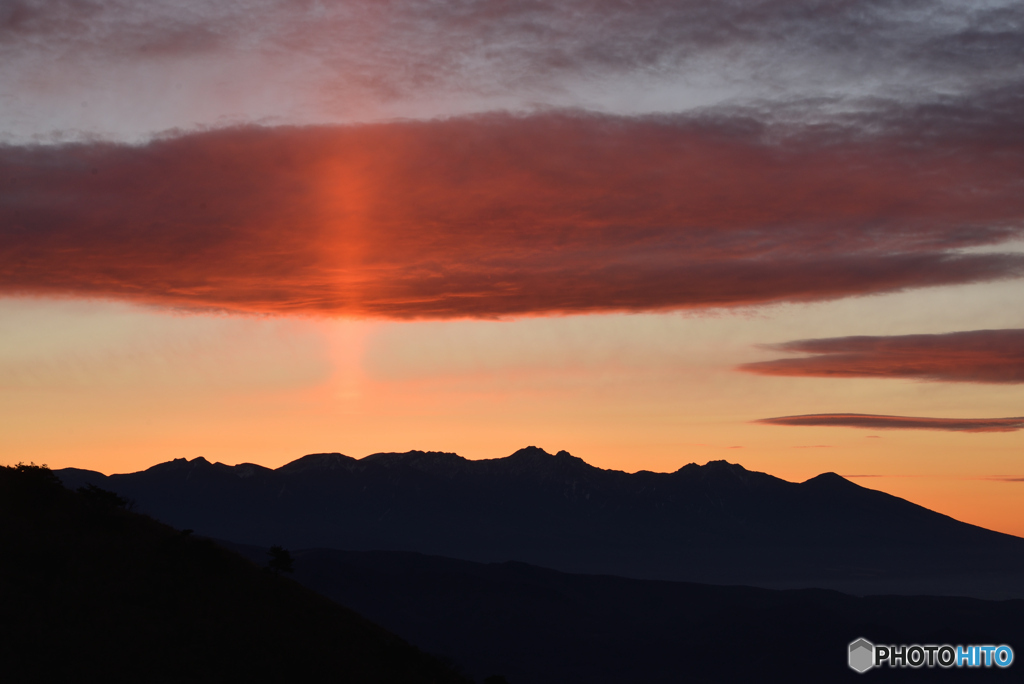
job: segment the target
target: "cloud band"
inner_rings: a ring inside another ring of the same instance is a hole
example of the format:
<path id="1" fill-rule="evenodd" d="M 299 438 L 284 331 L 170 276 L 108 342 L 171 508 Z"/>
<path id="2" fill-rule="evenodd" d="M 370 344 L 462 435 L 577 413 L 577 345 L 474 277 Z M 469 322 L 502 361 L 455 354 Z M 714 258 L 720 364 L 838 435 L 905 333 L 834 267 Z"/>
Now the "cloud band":
<path id="1" fill-rule="evenodd" d="M 832 427 L 848 427 L 872 429 L 902 429 L 935 430 L 976 433 L 985 432 L 1011 432 L 1024 428 L 1024 417 L 981 419 L 960 419 L 858 414 L 812 414 L 761 419 L 753 422 L 772 425 L 793 426 Z"/>
<path id="2" fill-rule="evenodd" d="M 105 143 L 0 148 L 0 293 L 113 297 L 166 306 L 277 314 L 304 313 L 393 318 L 454 318 L 743 306 L 829 299 L 937 285 L 984 281 L 1024 275 L 1024 254 L 962 253 L 958 249 L 1011 239 L 1024 231 L 1024 194 L 1018 190 L 1024 155 L 953 140 L 936 147 L 914 145 L 897 136 L 771 127 L 737 116 L 631 118 L 567 112 L 527 116 L 496 115 L 346 127 L 235 128 L 180 135 L 133 146 Z"/>
<path id="3" fill-rule="evenodd" d="M 743 365 L 739 370 L 764 375 L 822 377 L 908 378 L 933 381 L 1008 384 L 1024 382 L 1024 329 L 967 331 L 934 335 L 864 336 L 800 340 L 767 347 L 780 352 L 811 354 L 803 357 L 780 359 Z"/>

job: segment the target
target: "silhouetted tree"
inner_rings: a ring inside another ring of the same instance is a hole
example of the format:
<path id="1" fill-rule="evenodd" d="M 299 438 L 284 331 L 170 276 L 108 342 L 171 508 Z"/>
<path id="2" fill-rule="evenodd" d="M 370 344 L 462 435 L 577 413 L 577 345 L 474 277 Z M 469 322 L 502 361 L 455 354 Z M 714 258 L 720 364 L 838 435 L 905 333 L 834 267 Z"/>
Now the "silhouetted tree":
<path id="1" fill-rule="evenodd" d="M 57 475 L 50 470 L 47 464 L 37 465 L 33 462 L 26 464 L 20 461 L 16 466 L 3 466 L 16 472 L 21 476 L 30 478 L 35 481 L 45 484 L 53 484 L 60 485 L 61 483 Z"/>
<path id="2" fill-rule="evenodd" d="M 270 547 L 268 552 L 270 559 L 267 566 L 272 570 L 277 573 L 285 572 L 289 573 L 293 572 L 293 559 L 290 553 L 281 546 L 276 545 Z"/>

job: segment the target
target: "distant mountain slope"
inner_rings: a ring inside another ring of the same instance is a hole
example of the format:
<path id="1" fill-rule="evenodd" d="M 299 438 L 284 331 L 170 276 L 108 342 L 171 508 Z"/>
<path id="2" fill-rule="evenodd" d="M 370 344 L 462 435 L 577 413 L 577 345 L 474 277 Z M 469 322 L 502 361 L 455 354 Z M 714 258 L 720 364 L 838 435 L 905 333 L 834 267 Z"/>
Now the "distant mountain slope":
<path id="1" fill-rule="evenodd" d="M 1024 601 L 982 601 L 966 598 L 877 596 L 859 598 L 831 591 L 811 589 L 783 591 L 567 574 L 518 563 L 484 564 L 402 552 L 349 552 L 330 550 L 297 551 L 295 579 L 358 611 L 424 648 L 450 654 L 478 678 L 501 672 L 513 684 L 557 684 L 582 681 L 591 684 L 706 682 L 774 682 L 801 683 L 884 681 L 1008 681 L 1021 678 L 1017 662 L 1006 672 L 984 669 L 980 671 L 876 670 L 862 676 L 846 667 L 847 644 L 862 636 L 878 643 L 1010 644 L 1019 654 L 1024 648 Z M 238 550 L 260 557 L 266 550 L 252 547 Z"/>
<path id="2" fill-rule="evenodd" d="M 97 491 L 84 494 L 66 490 L 47 469 L 0 467 L 0 680 L 6 682 L 368 682 L 420 684 L 467 683 L 447 667 L 360 616 L 203 539 L 198 539 L 123 509 L 116 496 Z"/>
<path id="3" fill-rule="evenodd" d="M 479 561 L 515 560 L 572 572 L 595 572 L 642 578 L 846 588 L 850 585 L 928 576 L 970 577 L 968 593 L 984 592 L 984 577 L 1020 578 L 1008 595 L 1024 595 L 1024 540 L 968 525 L 893 496 L 863 488 L 829 472 L 802 483 L 792 483 L 722 461 L 687 466 L 673 473 L 627 473 L 596 468 L 563 451 L 553 455 L 531 446 L 502 459 L 470 461 L 449 453 L 374 454 L 358 460 L 338 454 L 312 454 L 274 470 L 250 464 L 231 466 L 181 458 L 138 473 L 110 476 L 70 469 L 57 472 L 69 487 L 91 482 L 138 501 L 140 509 L 166 522 L 213 537 L 262 546 L 278 543 L 293 548 L 323 547 L 356 550 L 405 550 Z"/>

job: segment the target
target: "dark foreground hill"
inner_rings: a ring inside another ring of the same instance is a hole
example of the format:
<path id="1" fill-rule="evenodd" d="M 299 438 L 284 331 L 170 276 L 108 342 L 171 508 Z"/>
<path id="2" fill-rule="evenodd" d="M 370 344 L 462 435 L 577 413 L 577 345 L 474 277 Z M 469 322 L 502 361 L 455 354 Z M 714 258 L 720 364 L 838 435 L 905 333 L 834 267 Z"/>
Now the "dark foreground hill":
<path id="1" fill-rule="evenodd" d="M 181 458 L 137 473 L 108 476 L 72 468 L 57 472 L 71 488 L 91 483 L 138 501 L 139 509 L 172 525 L 212 537 L 261 546 L 411 551 L 485 562 L 520 561 L 570 572 L 604 573 L 629 577 L 781 587 L 824 587 L 859 593 L 932 593 L 989 597 L 1024 597 L 1024 540 L 963 523 L 885 493 L 863 488 L 830 472 L 797 484 L 722 461 L 688 465 L 673 473 L 627 473 L 596 468 L 564 452 L 552 455 L 531 446 L 502 459 L 470 461 L 449 453 L 374 454 L 358 460 L 338 454 L 308 455 L 273 471 L 253 464 L 231 466 Z"/>
<path id="2" fill-rule="evenodd" d="M 823 589 L 779 590 L 628 579 L 606 576 L 567 574 L 518 563 L 484 564 L 399 552 L 353 552 L 312 550 L 296 552 L 296 579 L 354 609 L 426 649 L 448 653 L 475 675 L 501 672 L 511 684 L 556 684 L 582 681 L 591 684 L 706 682 L 807 682 L 1022 681 L 1021 662 L 1004 669 L 874 669 L 862 675 L 847 667 L 847 646 L 861 636 L 877 644 L 1006 644 L 1024 654 L 1024 600 L 990 601 L 955 597 L 897 596 L 856 597 Z M 266 550 L 250 548 L 257 557 Z"/>
<path id="3" fill-rule="evenodd" d="M 445 665 L 360 616 L 205 539 L 198 539 L 126 510 L 115 495 L 99 491 L 81 493 L 66 490 L 48 470 L 21 466 L 0 468 L 0 682 L 363 682 L 454 683 L 466 681 Z"/>

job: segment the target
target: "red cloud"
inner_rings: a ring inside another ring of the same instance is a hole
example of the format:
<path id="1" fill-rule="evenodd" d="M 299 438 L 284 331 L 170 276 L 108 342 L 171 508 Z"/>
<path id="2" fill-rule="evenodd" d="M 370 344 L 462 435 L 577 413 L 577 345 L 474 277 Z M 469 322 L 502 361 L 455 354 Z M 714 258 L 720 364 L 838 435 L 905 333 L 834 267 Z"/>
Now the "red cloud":
<path id="1" fill-rule="evenodd" d="M 858 414 L 815 414 L 761 419 L 753 422 L 775 425 L 794 426 L 831 426 L 876 429 L 920 429 L 965 432 L 1010 432 L 1024 428 L 1024 417 L 981 419 L 959 419 Z"/>
<path id="2" fill-rule="evenodd" d="M 503 115 L 346 127 L 226 129 L 164 138 L 137 147 L 104 143 L 0 148 L 0 293 L 113 297 L 166 306 L 281 314 L 306 313 L 403 318 L 464 317 L 741 306 L 826 299 L 944 284 L 973 282 L 1024 275 L 1024 256 L 1009 254 L 959 254 L 959 247 L 995 243 L 1019 235 L 1024 212 L 1024 153 L 1011 145 L 993 147 L 977 135 L 915 141 L 905 132 L 869 136 L 839 131 L 769 129 L 745 119 L 628 118 L 564 113 L 521 117 Z"/>
<path id="3" fill-rule="evenodd" d="M 913 378 L 934 381 L 992 383 L 1024 383 L 1024 329 L 968 331 L 944 334 L 889 336 L 865 336 L 800 340 L 769 346 L 772 350 L 815 355 L 747 364 L 739 367 L 743 371 L 767 375 L 833 377 Z"/>

